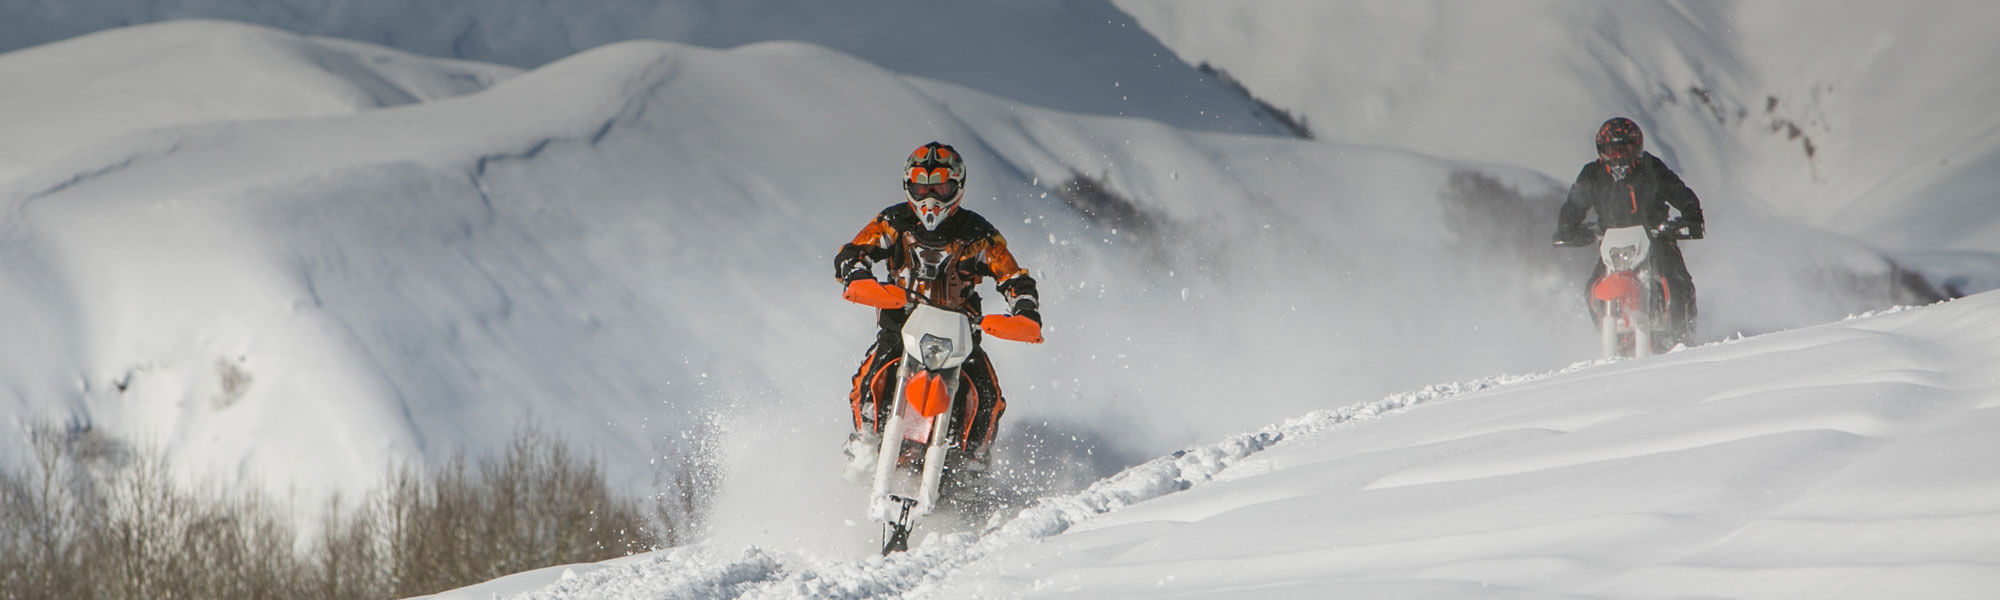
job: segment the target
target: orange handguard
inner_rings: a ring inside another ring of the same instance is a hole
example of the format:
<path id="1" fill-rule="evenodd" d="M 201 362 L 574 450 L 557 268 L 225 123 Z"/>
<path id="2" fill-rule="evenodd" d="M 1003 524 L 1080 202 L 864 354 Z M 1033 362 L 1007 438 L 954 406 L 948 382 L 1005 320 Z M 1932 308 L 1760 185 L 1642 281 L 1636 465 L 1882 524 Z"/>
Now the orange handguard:
<path id="1" fill-rule="evenodd" d="M 872 279 L 861 279 L 849 283 L 842 297 L 851 302 L 886 310 L 900 309 L 907 304 L 907 293 L 899 287 L 882 283 Z"/>
<path id="2" fill-rule="evenodd" d="M 997 315 L 986 315 L 982 320 L 980 326 L 986 333 L 1002 339 L 1030 343 L 1043 343 L 1041 324 L 1025 316 L 1015 315 L 1007 316 Z"/>

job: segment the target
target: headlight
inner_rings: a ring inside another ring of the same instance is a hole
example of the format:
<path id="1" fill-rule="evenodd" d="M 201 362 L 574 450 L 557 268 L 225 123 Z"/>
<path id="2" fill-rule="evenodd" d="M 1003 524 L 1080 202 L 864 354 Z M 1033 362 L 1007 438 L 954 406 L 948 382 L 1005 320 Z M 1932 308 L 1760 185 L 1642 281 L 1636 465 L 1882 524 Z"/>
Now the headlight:
<path id="1" fill-rule="evenodd" d="M 926 367 L 933 370 L 941 369 L 947 359 L 952 353 L 953 347 L 951 340 L 926 333 L 920 340 L 918 355 Z"/>
<path id="2" fill-rule="evenodd" d="M 1612 270 L 1621 271 L 1633 270 L 1637 261 L 1637 248 L 1632 246 L 1623 246 L 1610 249 L 1607 253 L 1609 259 L 1609 266 Z"/>

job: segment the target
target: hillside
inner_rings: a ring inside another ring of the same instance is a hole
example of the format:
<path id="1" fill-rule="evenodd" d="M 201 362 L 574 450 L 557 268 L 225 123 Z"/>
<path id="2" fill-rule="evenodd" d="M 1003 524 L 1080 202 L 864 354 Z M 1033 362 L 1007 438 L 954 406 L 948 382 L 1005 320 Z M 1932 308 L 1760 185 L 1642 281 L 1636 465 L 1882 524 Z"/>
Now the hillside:
<path id="1" fill-rule="evenodd" d="M 1982 420 L 1989 296 L 1795 333 L 1857 314 L 2000 287 L 1985 181 L 1993 43 L 1883 7 L 1815 14 L 1848 37 L 1887 27 L 1881 50 L 1849 72 L 1813 53 L 1830 39 L 1793 33 L 1776 8 L 1667 4 L 1446 11 L 1424 4 L 1264 13 L 1233 3 L 1159 5 L 1035 2 L 949 7 L 951 19 L 990 27 L 934 27 L 881 1 L 844 10 L 773 2 L 645 4 L 382 3 L 128 2 L 71 10 L 0 0 L 0 39 L 53 42 L 0 54 L 0 110 L 22 117 L 0 124 L 0 309 L 17 318 L 0 350 L 0 413 L 11 427 L 96 434 L 162 453 L 186 482 L 257 488 L 300 503 L 377 487 L 388 466 L 491 453 L 527 425 L 583 445 L 627 491 L 655 495 L 683 470 L 714 467 L 710 539 L 693 548 L 623 562 L 690 569 L 746 591 L 799 574 L 971 565 L 954 580 L 889 578 L 834 597 L 994 589 L 1010 595 L 1037 559 L 1031 543 L 1066 530 L 1032 516 L 991 540 L 941 536 L 909 562 L 851 562 L 871 533 L 847 525 L 856 491 L 837 476 L 848 380 L 874 330 L 870 312 L 839 300 L 830 257 L 875 211 L 900 200 L 893 173 L 911 147 L 936 139 L 957 145 L 972 165 L 966 207 L 994 221 L 1041 284 L 1049 343 L 989 347 L 1009 398 L 1000 462 L 1029 495 L 1122 507 L 1165 495 L 1154 470 L 1181 448 L 1264 448 L 1255 430 L 1300 417 L 1289 435 L 1324 440 L 1283 465 L 1218 457 L 1189 477 L 1244 480 L 1220 501 L 1196 490 L 1105 521 L 1132 525 L 1054 542 L 1107 562 L 1076 561 L 1075 594 L 1141 594 L 1181 557 L 1241 566 L 1176 545 L 1171 531 L 1294 493 L 1301 503 L 1381 501 L 1349 468 L 1391 459 L 1415 484 L 1573 485 L 1515 473 L 1580 474 L 1574 485 L 1630 485 L 1621 475 L 1551 468 L 1567 440 L 1577 456 L 1676 462 L 1711 444 L 1696 431 L 1763 417 L 1753 405 L 1701 401 L 1775 394 L 1790 409 L 1742 438 L 1778 446 L 1746 472 L 1650 471 L 1712 494 L 1608 525 L 1636 528 L 1645 560 L 1582 565 L 1496 542 L 1492 563 L 1434 567 L 1536 591 L 1594 594 L 1593 583 L 1730 539 L 1644 535 L 1683 512 L 1725 534 L 1781 507 L 1737 498 L 1735 481 L 1798 488 L 1926 465 L 1862 452 L 1907 440 L 1978 453 L 1948 422 Z M 1440 381 L 1517 383 L 1500 373 L 1554 373 L 1596 352 L 1578 292 L 1591 253 L 1548 247 L 1554 214 L 1597 121 L 1617 112 L 1642 118 L 1658 151 L 1703 194 L 1711 237 L 1686 245 L 1703 313 L 1697 347 L 1651 361 L 1595 365 L 1476 397 L 1422 388 Z M 1951 591 L 1991 577 L 1959 557 L 1992 545 L 1975 535 L 1910 550 Z M 1966 499 L 1964 510 L 1886 512 L 1871 526 L 1915 536 L 1982 522 L 1984 507 Z M 1816 151 L 1751 115 L 1768 92 L 1785 112 L 1827 81 L 1841 91 L 1793 118 Z M 1977 499 L 1991 474 L 1950 461 L 1908 491 Z M 1365 580 L 1309 569 L 1348 550 L 1320 547 L 1272 564 L 1310 582 Z M 1380 434 L 1335 435 L 1353 418 L 1434 401 Z M 1245 516 L 1245 534 L 1188 526 L 1187 544 L 1274 533 L 1286 524 Z M 1485 543 L 1477 531 L 1520 524 L 1476 514 L 1433 533 Z M 1443 463 L 1437 454 L 1489 449 L 1528 456 L 1508 465 Z M 1516 490 L 1470 485 L 1411 499 L 1419 507 Z M 1295 137 L 1255 100 L 1307 117 L 1315 138 Z M 1825 417 L 1797 396 L 1850 402 L 1857 417 Z M 1207 578 L 1188 591 L 1225 595 L 1253 582 Z M 0 462 L 28 456 L 27 436 L 3 436 Z M 1584 409 L 1606 392 L 1633 388 L 1621 408 Z M 1421 545 L 1424 537 L 1374 529 L 1380 543 Z M 1311 524 L 1344 535 L 1367 527 L 1333 518 Z M 1820 452 L 1833 456 L 1787 476 L 1780 467 Z M 1321 469 L 1363 487 L 1313 487 Z M 1582 527 L 1539 531 L 1589 547 Z M 1586 514 L 1615 499 L 1597 495 L 1568 506 Z M 1227 70 L 1254 99 L 1199 65 Z M 1656 432 L 1656 448 L 1614 443 Z M 1858 126 L 1876 115 L 1916 127 Z M 1838 556 L 1793 573 L 1853 564 Z M 1762 565 L 1754 552 L 1719 569 Z M 1422 431 L 1463 431 L 1463 445 Z M 1934 59 L 1957 43 L 1965 62 Z"/>

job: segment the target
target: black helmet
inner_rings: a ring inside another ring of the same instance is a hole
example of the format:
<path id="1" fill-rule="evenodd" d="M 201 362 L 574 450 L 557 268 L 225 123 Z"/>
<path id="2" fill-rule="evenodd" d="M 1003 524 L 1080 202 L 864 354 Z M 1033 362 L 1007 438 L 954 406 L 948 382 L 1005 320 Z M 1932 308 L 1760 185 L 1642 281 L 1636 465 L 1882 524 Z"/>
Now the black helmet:
<path id="1" fill-rule="evenodd" d="M 1602 124 L 1596 135 L 1595 140 L 1599 161 L 1618 178 L 1622 179 L 1623 175 L 1635 162 L 1643 150 L 1643 134 L 1638 125 L 1629 118 L 1617 117 L 1608 120 Z"/>

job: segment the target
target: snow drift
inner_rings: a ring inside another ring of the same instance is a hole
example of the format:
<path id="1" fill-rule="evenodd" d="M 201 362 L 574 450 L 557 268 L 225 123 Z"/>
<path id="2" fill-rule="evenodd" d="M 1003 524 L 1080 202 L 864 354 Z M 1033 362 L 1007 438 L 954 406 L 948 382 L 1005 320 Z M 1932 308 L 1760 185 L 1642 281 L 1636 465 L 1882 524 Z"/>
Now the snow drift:
<path id="1" fill-rule="evenodd" d="M 705 545 L 590 565 L 553 568 L 434 596 L 439 599 L 514 594 L 524 598 L 1208 597 L 1361 595 L 1387 598 L 1678 597 L 1975 598 L 2000 582 L 2000 569 L 1987 559 L 2000 544 L 1994 523 L 2000 472 L 1978 458 L 1999 450 L 1989 431 L 2000 403 L 2000 380 L 1989 371 L 2000 336 L 1992 321 L 2000 296 L 1990 293 L 1938 306 L 1712 345 L 1649 360 L 1582 363 L 1557 372 L 1441 385 L 1308 415 L 1150 460 L 1073 494 L 1049 497 L 978 532 L 936 536 L 905 555 L 847 560 L 760 546 L 739 551 Z"/>

